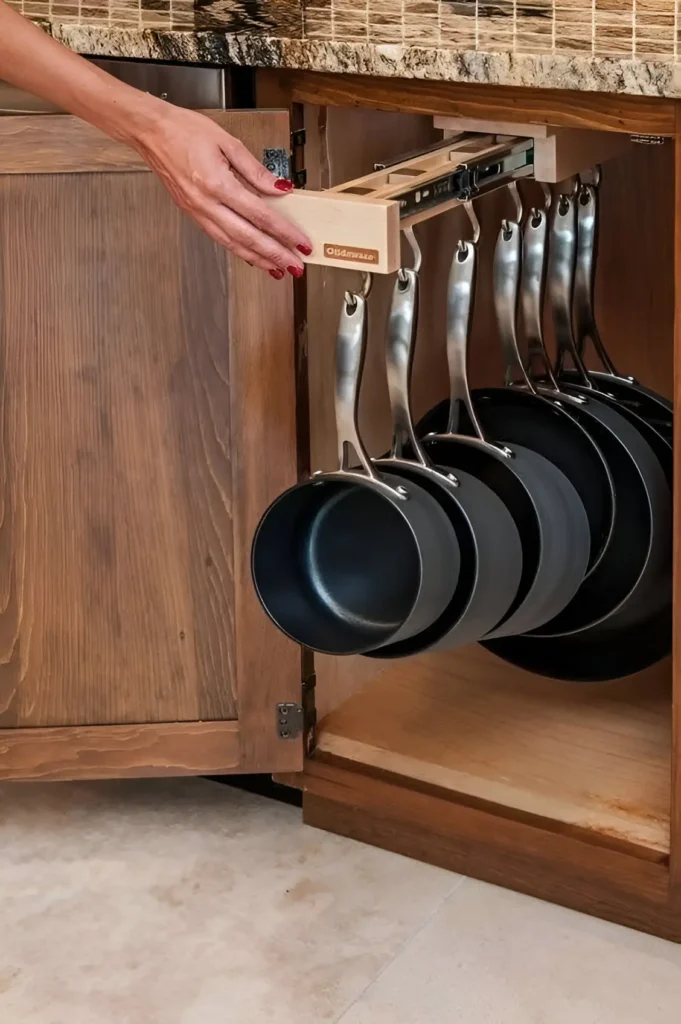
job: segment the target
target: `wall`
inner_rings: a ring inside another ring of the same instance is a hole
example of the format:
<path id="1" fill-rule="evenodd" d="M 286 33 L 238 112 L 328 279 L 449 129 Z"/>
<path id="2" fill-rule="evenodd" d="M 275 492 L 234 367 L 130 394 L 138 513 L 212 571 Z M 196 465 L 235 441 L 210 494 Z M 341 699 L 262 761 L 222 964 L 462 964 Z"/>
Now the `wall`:
<path id="1" fill-rule="evenodd" d="M 678 52 L 679 22 L 678 10 L 681 0 L 521 0 L 495 0 L 489 3 L 482 0 L 101 0 L 61 2 L 54 0 L 9 0 L 20 11 L 37 19 L 136 28 L 197 30 L 260 33 L 264 35 L 300 39 L 449 48 L 497 53 L 567 54 L 646 61 L 675 60 Z"/>

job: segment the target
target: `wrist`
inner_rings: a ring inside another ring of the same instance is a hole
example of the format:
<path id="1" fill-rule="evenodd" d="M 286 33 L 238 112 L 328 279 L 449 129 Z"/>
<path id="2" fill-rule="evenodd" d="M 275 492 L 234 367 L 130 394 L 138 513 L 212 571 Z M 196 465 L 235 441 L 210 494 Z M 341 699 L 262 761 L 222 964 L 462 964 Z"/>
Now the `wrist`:
<path id="1" fill-rule="evenodd" d="M 99 80 L 97 89 L 90 93 L 85 102 L 81 115 L 112 137 L 137 149 L 144 147 L 145 143 L 157 130 L 167 115 L 168 105 L 165 101 L 113 79 L 108 76 Z"/>

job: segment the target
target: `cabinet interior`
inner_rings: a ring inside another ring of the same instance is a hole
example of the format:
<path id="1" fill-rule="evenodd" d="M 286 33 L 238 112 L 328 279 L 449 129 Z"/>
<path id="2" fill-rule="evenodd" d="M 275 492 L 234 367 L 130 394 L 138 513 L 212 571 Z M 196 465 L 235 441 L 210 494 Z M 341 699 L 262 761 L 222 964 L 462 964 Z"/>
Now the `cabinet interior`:
<path id="1" fill-rule="evenodd" d="M 671 658 L 640 675 L 603 684 L 569 684 L 515 670 L 478 647 L 395 662 L 316 657 L 317 754 L 360 764 L 469 801 L 493 806 L 500 814 L 541 819 L 543 829 L 577 829 L 598 844 L 625 845 L 642 858 L 664 859 L 669 851 L 671 789 Z M 671 397 L 673 374 L 673 145 L 636 147 L 604 166 L 596 301 L 600 331 L 615 363 L 649 387 Z M 305 108 L 307 177 L 311 188 L 325 188 L 371 171 L 373 163 L 432 142 L 440 136 L 430 117 L 310 106 Z M 444 337 L 445 286 L 454 246 L 467 227 L 464 213 L 453 210 L 416 229 L 423 252 L 421 316 L 411 395 L 416 417 L 447 395 Z M 332 469 L 336 456 L 333 396 L 334 337 L 343 291 L 359 281 L 356 273 L 310 266 L 308 274 L 308 352 L 311 469 Z M 513 211 L 504 189 L 476 204 L 482 227 L 480 270 L 471 356 L 473 386 L 502 384 L 502 367 L 489 288 L 492 250 L 501 218 Z M 393 279 L 376 277 L 372 294 L 370 335 L 361 400 L 361 430 L 371 454 L 386 451 L 390 436 L 387 388 L 383 364 L 383 336 Z M 530 183 L 520 189 L 528 202 L 541 200 L 538 186 Z"/>

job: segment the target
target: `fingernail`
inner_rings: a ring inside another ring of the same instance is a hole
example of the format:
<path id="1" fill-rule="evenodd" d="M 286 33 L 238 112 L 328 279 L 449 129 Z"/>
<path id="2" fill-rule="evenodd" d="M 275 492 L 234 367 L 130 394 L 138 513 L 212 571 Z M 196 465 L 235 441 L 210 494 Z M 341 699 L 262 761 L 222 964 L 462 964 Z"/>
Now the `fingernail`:
<path id="1" fill-rule="evenodd" d="M 277 269 L 272 269 L 267 272 L 276 280 L 281 280 L 284 276 L 284 271 Z"/>
<path id="2" fill-rule="evenodd" d="M 300 244 L 296 246 L 297 250 L 305 256 L 310 256 L 312 253 L 312 247 L 306 244 Z"/>
<path id="3" fill-rule="evenodd" d="M 296 278 L 301 278 L 304 272 L 302 268 L 300 268 L 293 266 L 289 266 L 287 269 L 290 275 Z"/>
<path id="4" fill-rule="evenodd" d="M 293 183 L 290 179 L 280 178 L 274 182 L 274 187 L 280 191 L 285 192 L 290 192 L 293 188 Z"/>

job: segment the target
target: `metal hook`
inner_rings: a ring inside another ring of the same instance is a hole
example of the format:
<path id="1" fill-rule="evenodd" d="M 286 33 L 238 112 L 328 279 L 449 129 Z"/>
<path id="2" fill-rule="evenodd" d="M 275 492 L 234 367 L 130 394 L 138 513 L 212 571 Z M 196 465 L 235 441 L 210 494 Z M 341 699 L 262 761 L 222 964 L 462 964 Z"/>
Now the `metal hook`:
<path id="1" fill-rule="evenodd" d="M 579 183 L 582 188 L 590 185 L 596 189 L 600 186 L 602 178 L 602 166 L 598 163 L 595 167 L 585 172 L 581 172 L 579 175 Z"/>
<path id="2" fill-rule="evenodd" d="M 516 180 L 508 183 L 508 188 L 514 201 L 515 207 L 515 222 L 519 224 L 521 223 L 523 216 L 523 205 Z M 502 220 L 502 228 L 505 233 L 509 233 L 509 220 L 506 218 Z"/>
<path id="3" fill-rule="evenodd" d="M 414 233 L 414 228 L 410 226 L 404 229 L 404 234 L 411 248 L 414 260 L 413 269 L 414 273 L 418 274 L 420 272 L 422 263 L 422 252 Z M 398 272 L 399 281 L 405 284 L 408 279 L 404 268 L 400 268 Z"/>
<path id="4" fill-rule="evenodd" d="M 481 233 L 481 227 L 477 216 L 474 210 L 472 202 L 468 199 L 463 205 L 466 213 L 473 228 L 473 237 L 471 241 L 476 245 L 479 241 Z M 457 244 L 459 253 L 463 254 L 467 252 L 468 241 L 464 239 L 459 239 Z"/>
<path id="5" fill-rule="evenodd" d="M 345 290 L 345 301 L 348 311 L 351 312 L 356 308 L 357 304 L 355 294 L 359 294 L 364 299 L 368 299 L 373 283 L 373 275 L 368 272 L 362 272 L 362 285 L 358 292 L 354 293 L 349 290 Z"/>
<path id="6" fill-rule="evenodd" d="M 548 216 L 553 202 L 553 195 L 550 186 L 544 182 L 537 182 L 540 186 L 542 190 L 544 198 L 544 202 L 542 208 L 535 206 L 531 206 L 529 217 L 534 227 L 538 227 L 541 222 L 542 215 Z"/>

